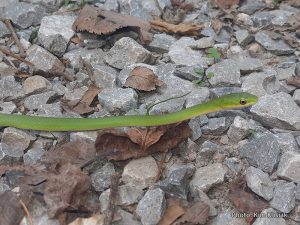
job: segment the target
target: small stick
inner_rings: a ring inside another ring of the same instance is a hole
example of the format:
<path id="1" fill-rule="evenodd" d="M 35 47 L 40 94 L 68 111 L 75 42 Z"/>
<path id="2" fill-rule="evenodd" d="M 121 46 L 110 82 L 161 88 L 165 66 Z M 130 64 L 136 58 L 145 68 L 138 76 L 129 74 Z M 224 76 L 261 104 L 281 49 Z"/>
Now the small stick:
<path id="1" fill-rule="evenodd" d="M 0 47 L 0 51 L 4 52 L 3 53 L 12 57 L 29 65 L 33 66 L 33 63 L 30 62 L 24 59 L 18 55 L 17 55 L 14 53 L 2 47 Z"/>
<path id="2" fill-rule="evenodd" d="M 26 214 L 30 225 L 34 225 L 33 224 L 32 218 L 28 209 L 25 204 L 21 199 L 20 202 L 20 203 L 25 213 Z"/>
<path id="3" fill-rule="evenodd" d="M 115 173 L 111 178 L 111 186 L 110 191 L 109 204 L 108 211 L 105 218 L 104 223 L 103 225 L 111 225 L 114 217 L 116 206 L 116 202 L 117 198 L 119 181 L 121 176 L 121 174 L 119 173 Z"/>
<path id="4" fill-rule="evenodd" d="M 167 152 L 163 152 L 161 155 L 159 164 L 158 168 L 158 172 L 156 176 L 155 181 L 158 182 L 162 174 L 163 170 L 163 166 L 166 158 Z"/>
<path id="5" fill-rule="evenodd" d="M 26 56 L 25 51 L 19 39 L 18 38 L 16 33 L 12 25 L 10 20 L 9 19 L 1 18 L 1 20 L 5 23 L 6 27 L 10 30 L 13 38 L 15 42 L 19 49 L 21 56 L 25 56 L 25 54 Z"/>
<path id="6" fill-rule="evenodd" d="M 6 59 L 9 63 L 14 69 L 18 69 L 17 68 L 13 63 L 7 56 Z"/>

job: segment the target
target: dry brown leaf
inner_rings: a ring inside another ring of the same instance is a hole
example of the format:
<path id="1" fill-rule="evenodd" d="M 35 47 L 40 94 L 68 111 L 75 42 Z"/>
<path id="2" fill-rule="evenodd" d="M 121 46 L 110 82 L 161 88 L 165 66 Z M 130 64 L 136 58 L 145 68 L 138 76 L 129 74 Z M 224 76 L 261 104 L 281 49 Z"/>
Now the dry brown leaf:
<path id="1" fill-rule="evenodd" d="M 96 109 L 97 108 L 93 107 L 90 106 L 96 96 L 99 94 L 100 90 L 99 88 L 93 85 L 90 85 L 88 89 L 80 100 L 68 101 L 63 102 L 63 109 L 68 112 L 75 112 L 81 114 L 79 115 L 91 113 L 95 111 Z"/>
<path id="2" fill-rule="evenodd" d="M 224 24 L 223 23 L 222 21 L 218 19 L 214 19 L 211 23 L 211 25 L 212 27 L 215 32 L 216 33 L 218 34 L 222 28 Z"/>
<path id="3" fill-rule="evenodd" d="M 142 67 L 140 66 L 133 69 L 127 79 L 126 78 L 125 86 L 144 91 L 149 91 L 156 90 L 154 89 L 158 86 L 160 86 L 164 83 L 163 82 L 159 80 L 157 76 L 154 74 L 152 70 L 145 67 Z"/>
<path id="4" fill-rule="evenodd" d="M 295 37 L 286 32 L 283 33 L 283 38 L 288 44 L 294 48 L 299 49 L 300 49 L 300 46 L 299 39 L 298 39 Z"/>
<path id="5" fill-rule="evenodd" d="M 181 206 L 180 202 L 172 199 L 168 199 L 168 207 L 164 213 L 164 214 L 158 225 L 171 225 L 174 221 L 185 213 L 185 209 Z"/>
<path id="6" fill-rule="evenodd" d="M 24 216 L 24 211 L 21 206 L 19 196 L 18 198 L 17 194 L 11 191 L 6 191 L 0 195 L 0 224 L 3 225 L 14 225 L 19 224 Z"/>
<path id="7" fill-rule="evenodd" d="M 244 177 L 242 177 L 230 185 L 228 196 L 239 212 L 249 214 L 250 216 L 246 218 L 246 220 L 249 224 L 254 219 L 253 214 L 256 213 L 260 213 L 263 209 L 267 208 L 269 204 L 265 201 L 260 199 L 255 193 L 245 191 L 246 186 L 246 182 Z"/>
<path id="8" fill-rule="evenodd" d="M 287 84 L 289 85 L 292 85 L 296 87 L 300 88 L 300 77 L 296 76 L 291 76 L 293 77 L 289 77 L 287 80 Z"/>
<path id="9" fill-rule="evenodd" d="M 153 35 L 149 32 L 151 28 L 150 24 L 146 21 L 142 20 L 139 18 L 127 15 L 123 15 L 118 13 L 91 6 L 86 4 L 82 10 L 81 9 L 80 14 L 75 21 L 72 27 L 74 31 L 79 32 L 83 32 L 85 31 L 90 33 L 94 33 L 100 35 L 105 35 L 110 34 L 122 28 L 131 28 L 137 30 L 140 38 L 143 43 L 149 43 L 152 39 Z"/>
<path id="10" fill-rule="evenodd" d="M 177 25 L 169 23 L 166 22 L 160 19 L 156 19 L 151 21 L 150 21 L 152 28 L 161 32 L 171 33 L 180 35 L 184 35 L 197 36 L 204 27 L 203 25 L 199 24 L 186 23 L 182 23 Z"/>
<path id="11" fill-rule="evenodd" d="M 219 7 L 223 9 L 228 9 L 240 4 L 240 0 L 211 0 L 211 5 L 214 7 Z"/>
<path id="12" fill-rule="evenodd" d="M 11 177 L 20 188 L 20 194 L 23 196 L 27 196 L 31 195 L 35 197 L 32 193 L 40 193 L 40 196 L 43 196 L 48 208 L 49 217 L 55 217 L 64 220 L 68 214 L 65 211 L 69 209 L 74 210 L 84 210 L 87 212 L 93 212 L 96 208 L 90 204 L 87 200 L 90 188 L 90 179 L 88 175 L 81 171 L 80 166 L 90 160 L 95 156 L 95 149 L 92 143 L 74 142 L 69 142 L 57 147 L 53 150 L 48 151 L 43 157 L 41 164 L 37 164 L 33 166 L 18 166 L 4 165 L 0 166 L 0 174 L 5 176 L 6 178 Z"/>
<path id="13" fill-rule="evenodd" d="M 149 128 L 143 129 L 134 127 L 130 129 L 127 133 L 131 141 L 137 144 L 144 150 L 151 146 L 153 144 L 157 142 L 165 132 L 165 131 L 164 127 L 160 126 L 161 127 Z"/>
<path id="14" fill-rule="evenodd" d="M 180 8 L 185 10 L 187 11 L 191 11 L 193 8 L 193 4 L 191 3 L 186 3 L 185 1 L 179 0 L 171 0 L 171 3 L 172 7 L 176 8 Z"/>
<path id="15" fill-rule="evenodd" d="M 62 166 L 62 165 L 70 163 L 76 165 L 81 165 L 95 157 L 96 153 L 96 150 L 93 143 L 83 142 L 78 141 L 74 141 L 72 142 L 68 142 L 61 145 L 57 146 L 53 149 L 49 150 L 43 157 L 43 163 L 47 164 L 51 164 L 53 167 Z"/>
<path id="16" fill-rule="evenodd" d="M 187 223 L 194 224 L 198 224 L 203 225 L 207 222 L 209 214 L 209 205 L 206 204 L 202 202 L 195 202 L 191 207 L 187 209 L 185 214 L 178 220 L 176 221 L 174 225 L 179 225 Z"/>
<path id="17" fill-rule="evenodd" d="M 273 32 L 279 33 L 292 32 L 296 31 L 296 30 L 300 29 L 300 15 L 296 14 L 292 14 L 288 19 L 287 23 L 283 26 L 276 26 L 273 30 Z"/>
<path id="18" fill-rule="evenodd" d="M 64 210 L 70 208 L 74 209 L 82 207 L 86 204 L 86 197 L 90 186 L 89 176 L 80 170 L 81 165 L 95 156 L 95 149 L 93 144 L 78 142 L 71 142 L 58 146 L 53 150 L 48 151 L 43 157 L 43 163 L 47 164 L 47 167 L 40 165 L 36 165 L 35 167 L 23 166 L 10 167 L 8 166 L 0 168 L 0 171 L 11 171 L 9 172 L 16 171 L 23 172 L 24 176 L 23 176 L 19 185 L 21 188 L 21 192 L 30 190 L 35 193 L 44 193 L 44 198 L 49 210 L 49 215 L 52 217 L 57 217 L 63 214 Z"/>
<path id="19" fill-rule="evenodd" d="M 181 123 L 162 126 L 156 127 L 138 128 L 134 128 L 134 130 L 126 132 L 114 129 L 110 130 L 104 130 L 99 132 L 96 141 L 95 146 L 97 151 L 100 155 L 105 156 L 110 160 L 126 160 L 132 158 L 137 158 L 149 155 L 158 152 L 166 152 L 173 148 L 186 139 L 190 136 L 191 130 L 186 121 Z"/>
<path id="20" fill-rule="evenodd" d="M 61 214 L 68 208 L 73 209 L 71 208 L 79 209 L 85 205 L 88 195 L 88 191 L 90 188 L 90 177 L 86 174 L 81 171 L 79 167 L 69 164 L 64 164 L 59 170 L 57 174 L 49 174 L 48 177 L 47 182 L 44 193 L 44 199 L 48 207 L 48 214 L 50 218 L 58 217 Z"/>
<path id="21" fill-rule="evenodd" d="M 298 14 L 294 14 L 292 15 L 288 18 L 288 22 L 289 26 L 290 26 L 295 30 L 299 29 L 300 27 L 300 15 Z"/>
<path id="22" fill-rule="evenodd" d="M 87 218 L 78 218 L 69 224 L 67 225 L 103 225 L 104 223 L 104 221 L 105 215 L 101 214 L 96 214 L 91 217 Z"/>
<path id="23" fill-rule="evenodd" d="M 193 4 L 189 3 L 185 3 L 184 1 L 180 0 L 171 0 L 171 6 L 167 6 L 162 12 L 162 17 L 161 17 L 165 22 L 173 24 L 179 24 L 183 21 L 185 17 L 187 12 L 192 10 L 193 8 Z"/>
<path id="24" fill-rule="evenodd" d="M 75 36 L 71 38 L 70 41 L 75 44 L 81 44 L 81 39 L 77 36 Z"/>
<path id="25" fill-rule="evenodd" d="M 300 1 L 298 0 L 287 0 L 286 2 L 285 0 L 285 4 L 298 8 L 296 7 L 300 7 Z"/>

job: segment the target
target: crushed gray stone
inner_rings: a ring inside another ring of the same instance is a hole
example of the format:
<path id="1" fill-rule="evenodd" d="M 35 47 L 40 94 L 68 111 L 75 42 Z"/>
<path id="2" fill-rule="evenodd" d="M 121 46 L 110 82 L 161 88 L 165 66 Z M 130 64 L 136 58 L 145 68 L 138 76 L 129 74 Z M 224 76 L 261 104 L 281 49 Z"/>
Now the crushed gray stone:
<path id="1" fill-rule="evenodd" d="M 4 114 L 11 114 L 15 112 L 17 108 L 15 104 L 16 103 L 14 103 L 11 101 L 7 102 L 0 102 L 0 112 Z"/>
<path id="2" fill-rule="evenodd" d="M 3 10 L 0 10 L 0 16 L 10 19 L 11 21 L 19 27 L 24 28 L 22 29 L 27 28 L 31 26 L 36 26 L 40 24 L 41 20 L 46 14 L 44 7 L 41 6 L 37 4 L 32 4 L 24 2 L 15 1 L 15 2 L 8 1 L 8 4 L 1 9 Z"/>
<path id="3" fill-rule="evenodd" d="M 137 107 L 137 97 L 138 99 L 137 93 L 132 89 L 128 88 L 122 89 L 124 88 L 116 88 L 112 89 L 104 89 L 98 94 L 98 98 L 100 103 L 107 111 L 112 112 L 126 112 L 130 110 L 138 108 Z"/>
<path id="4" fill-rule="evenodd" d="M 236 31 L 235 35 L 239 44 L 244 46 L 251 43 L 254 39 L 254 37 L 250 34 L 249 33 L 247 30 L 239 30 L 237 31 Z"/>
<path id="5" fill-rule="evenodd" d="M 33 165 L 39 162 L 41 158 L 46 152 L 44 149 L 40 148 L 32 148 L 28 150 L 23 156 L 23 160 L 25 165 Z"/>
<path id="6" fill-rule="evenodd" d="M 278 176 L 298 183 L 299 181 L 300 183 L 300 154 L 299 152 L 295 152 L 290 151 L 286 152 L 285 152 L 281 157 L 278 167 L 277 174 Z"/>
<path id="7" fill-rule="evenodd" d="M 16 81 L 14 76 L 6 76 L 0 79 L 0 99 L 6 99 L 7 101 L 12 100 L 18 99 L 24 97 L 25 93 L 24 92 L 23 86 L 18 82 Z"/>
<path id="8" fill-rule="evenodd" d="M 219 215 L 212 219 L 210 225 L 246 225 L 248 224 L 245 220 L 244 218 L 239 218 L 231 215 L 235 215 L 231 212 L 223 212 L 219 214 Z"/>
<path id="9" fill-rule="evenodd" d="M 116 68 L 121 69 L 122 69 L 127 66 L 131 65 L 135 63 L 150 63 L 153 59 L 153 57 L 151 53 L 146 49 L 134 40 L 128 37 L 123 37 L 114 44 L 114 45 L 104 57 L 105 61 L 110 65 Z"/>
<path id="10" fill-rule="evenodd" d="M 278 80 L 277 79 L 276 74 L 277 76 L 276 71 L 272 70 L 268 70 L 270 71 L 256 72 L 252 73 L 247 76 L 243 78 L 242 89 L 243 91 L 248 92 L 254 94 L 258 96 L 263 96 L 267 94 L 272 94 L 276 93 L 280 89 L 280 85 Z"/>
<path id="11" fill-rule="evenodd" d="M 209 190 L 212 186 L 222 183 L 224 181 L 224 177 L 226 173 L 226 168 L 223 167 L 221 163 L 215 163 L 210 165 L 203 167 L 197 169 L 190 183 L 190 185 L 191 191 L 200 190 L 204 191 L 205 192 Z"/>
<path id="12" fill-rule="evenodd" d="M 168 53 L 170 57 L 172 62 L 179 66 L 196 66 L 202 68 L 207 68 L 208 66 L 208 61 L 209 61 L 205 55 L 200 51 L 192 49 L 192 46 L 196 46 L 197 45 L 197 41 L 190 37 L 181 37 L 180 39 L 176 41 L 170 46 L 169 51 Z"/>
<path id="13" fill-rule="evenodd" d="M 226 121 L 226 118 L 224 117 L 220 117 L 216 118 L 209 118 L 208 120 L 208 124 L 203 126 L 202 129 L 202 133 L 205 134 L 211 134 L 218 135 L 222 134 L 228 129 L 229 125 Z"/>
<path id="14" fill-rule="evenodd" d="M 297 115 L 300 115 L 300 107 L 293 101 L 292 97 L 288 94 L 283 92 L 280 92 L 275 94 L 262 96 L 256 104 L 251 107 L 250 111 L 254 116 L 255 119 L 265 125 L 271 127 L 275 127 L 283 129 L 287 129 L 298 130 L 300 129 L 300 117 Z"/>
<path id="15" fill-rule="evenodd" d="M 100 88 L 115 88 L 117 83 L 118 71 L 112 67 L 100 65 L 96 65 L 92 68 L 94 69 L 94 73 L 93 73 L 95 80 L 95 85 Z"/>
<path id="16" fill-rule="evenodd" d="M 65 68 L 64 67 L 63 63 L 55 56 L 45 49 L 35 44 L 34 44 L 26 51 L 27 55 L 26 60 L 34 64 L 36 72 L 44 72 L 54 73 L 63 72 Z"/>
<path id="17" fill-rule="evenodd" d="M 261 213 L 262 216 L 256 219 L 253 225 L 269 225 L 273 224 L 280 225 L 285 225 L 287 224 L 284 218 L 280 218 L 280 214 L 272 208 L 270 208 L 263 210 Z M 277 216 L 275 215 L 279 215 L 279 217 Z M 282 217 L 284 216 L 283 214 Z"/>
<path id="18" fill-rule="evenodd" d="M 229 139 L 235 142 L 238 142 L 249 136 L 250 132 L 250 126 L 249 121 L 239 116 L 236 116 L 233 122 L 229 128 L 228 132 L 227 133 Z"/>
<path id="19" fill-rule="evenodd" d="M 209 72 L 214 74 L 212 78 L 208 81 L 210 82 L 212 86 L 216 87 L 225 86 L 237 86 L 241 84 L 240 77 L 240 72 L 239 68 L 237 64 L 234 60 L 230 59 L 226 59 L 222 61 L 213 65 L 206 70 L 206 76 Z"/>
<path id="20" fill-rule="evenodd" d="M 70 63 L 70 67 L 76 70 L 78 70 L 83 67 L 83 62 L 85 61 L 93 66 L 94 65 L 104 65 L 104 58 L 103 58 L 105 54 L 102 49 L 98 48 L 99 49 L 91 49 L 81 48 L 77 48 L 69 51 L 63 55 L 63 58 L 69 61 Z"/>
<path id="21" fill-rule="evenodd" d="M 173 36 L 163 33 L 159 34 L 154 34 L 153 39 L 150 43 L 148 47 L 153 51 L 160 53 L 164 53 L 168 52 L 170 47 L 176 40 Z"/>
<path id="22" fill-rule="evenodd" d="M 271 200 L 273 196 L 273 188 L 274 190 L 273 184 L 268 174 L 257 168 L 253 167 L 249 167 L 246 171 L 246 179 L 248 187 L 254 192 L 260 196 L 267 200 Z"/>
<path id="23" fill-rule="evenodd" d="M 240 146 L 239 150 L 240 154 L 241 157 L 246 158 L 250 165 L 257 167 L 266 172 L 272 172 L 279 161 L 280 151 L 280 147 L 276 138 L 273 134 L 263 134 L 246 143 Z"/>
<path id="24" fill-rule="evenodd" d="M 270 205 L 274 208 L 284 213 L 289 213 L 294 208 L 295 204 L 295 189 L 296 187 L 294 183 L 293 182 L 289 182 L 287 183 L 279 184 L 275 186 L 273 199 L 271 200 Z"/>
<path id="25" fill-rule="evenodd" d="M 118 187 L 118 191 L 117 193 L 116 200 L 115 204 L 119 206 L 127 206 L 132 205 L 138 202 L 143 196 L 143 194 L 144 194 L 142 189 L 134 186 L 128 185 L 122 185 Z M 109 189 L 108 189 L 101 193 L 101 194 L 99 198 L 100 202 L 101 212 L 104 212 L 108 210 L 110 198 L 110 194 L 111 190 Z"/>
<path id="26" fill-rule="evenodd" d="M 158 166 L 156 162 L 153 157 L 149 156 L 141 158 L 132 160 L 124 167 L 124 168 L 121 180 L 125 183 L 135 185 L 135 186 L 143 188 L 148 187 L 154 184 L 155 182 L 156 176 L 158 172 Z"/>
<path id="27" fill-rule="evenodd" d="M 43 91 L 47 89 L 51 89 L 52 88 L 52 84 L 47 79 L 43 77 L 38 75 L 35 75 L 28 78 L 24 81 L 24 90 L 26 95 L 32 94 L 38 92 Z"/>
<path id="28" fill-rule="evenodd" d="M 25 150 L 29 145 L 31 141 L 35 140 L 35 137 L 29 134 L 29 133 L 22 130 L 11 127 L 8 127 L 4 129 L 4 130 L 1 141 L 9 146 L 16 147 L 22 150 Z"/>
<path id="29" fill-rule="evenodd" d="M 148 190 L 144 196 L 139 202 L 136 209 L 136 213 L 141 219 L 142 224 L 145 225 L 153 225 L 158 223 L 163 215 L 164 211 L 165 211 L 166 205 L 165 195 L 163 191 L 159 188 L 156 188 L 152 190 Z"/>
<path id="30" fill-rule="evenodd" d="M 57 56 L 62 56 L 66 49 L 69 41 L 74 34 L 75 33 L 72 29 L 72 26 L 75 20 L 75 16 L 63 15 L 53 15 L 49 16 L 46 16 L 42 18 L 40 27 L 38 33 L 38 39 L 41 44 L 42 45 L 50 52 Z"/>
<path id="31" fill-rule="evenodd" d="M 191 165 L 187 164 L 188 165 L 173 166 L 170 170 L 169 174 L 167 178 L 159 182 L 159 183 L 155 185 L 160 188 L 166 193 L 170 194 L 171 196 L 175 196 L 183 199 L 187 199 L 188 189 L 188 182 L 190 178 L 193 174 L 195 170 L 195 167 Z"/>
<path id="32" fill-rule="evenodd" d="M 91 184 L 95 191 L 101 192 L 105 190 L 110 187 L 111 182 L 111 178 L 115 171 L 114 165 L 111 163 L 109 162 L 99 169 L 95 171 L 91 174 Z"/>
<path id="33" fill-rule="evenodd" d="M 277 139 L 278 142 L 281 149 L 282 154 L 289 151 L 293 151 L 295 152 L 299 151 L 299 148 L 295 139 L 293 135 L 289 133 L 276 133 L 278 134 L 274 134 Z"/>
<path id="34" fill-rule="evenodd" d="M 45 92 L 38 94 L 31 95 L 25 98 L 24 102 L 24 106 L 25 108 L 30 110 L 34 110 L 38 109 L 41 105 L 49 103 L 49 101 L 57 96 L 57 93 L 54 91 L 48 91 L 46 92 Z"/>
<path id="35" fill-rule="evenodd" d="M 285 55 L 292 54 L 295 50 L 288 45 L 285 41 L 281 40 L 273 40 L 267 33 L 263 31 L 260 31 L 255 34 L 255 40 L 260 44 L 267 50 L 277 55 Z"/>

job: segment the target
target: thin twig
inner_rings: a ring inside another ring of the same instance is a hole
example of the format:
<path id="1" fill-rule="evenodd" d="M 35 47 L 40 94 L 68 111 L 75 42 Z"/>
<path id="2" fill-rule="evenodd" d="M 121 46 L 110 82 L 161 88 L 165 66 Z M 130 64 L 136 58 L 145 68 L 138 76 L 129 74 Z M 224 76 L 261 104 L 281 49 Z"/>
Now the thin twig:
<path id="1" fill-rule="evenodd" d="M 82 63 L 83 61 L 83 66 L 89 77 L 93 84 L 94 83 L 95 85 L 95 79 L 92 65 L 87 61 L 83 59 L 82 58 L 81 56 Z"/>
<path id="2" fill-rule="evenodd" d="M 27 64 L 33 66 L 33 63 L 30 62 L 22 58 L 21 56 L 17 55 L 14 53 L 2 47 L 0 47 L 0 51 L 7 55 L 8 55 L 14 58 Z"/>
<path id="3" fill-rule="evenodd" d="M 162 174 L 163 170 L 163 166 L 166 158 L 167 152 L 163 152 L 161 155 L 159 164 L 158 169 L 158 170 L 155 180 L 156 182 L 159 181 L 160 178 Z"/>
<path id="4" fill-rule="evenodd" d="M 25 213 L 26 214 L 30 225 L 33 225 L 32 217 L 28 209 L 25 204 L 21 199 L 20 201 L 19 201 Z"/>
<path id="5" fill-rule="evenodd" d="M 9 57 L 6 57 L 6 59 L 11 66 L 15 69 L 17 69 L 17 68 L 14 64 L 10 59 Z"/>
<path id="6" fill-rule="evenodd" d="M 21 56 L 25 56 L 25 51 L 15 31 L 12 25 L 10 20 L 8 19 L 3 18 L 1 19 L 5 24 L 6 26 L 10 31 L 14 40 L 16 45 L 17 45 L 20 52 Z"/>
<path id="7" fill-rule="evenodd" d="M 190 91 L 182 95 L 169 98 L 158 102 L 151 105 L 152 106 L 147 107 L 147 110 L 146 115 L 149 115 L 151 109 L 155 106 L 162 103 L 175 99 L 181 98 L 186 96 L 192 92 Z"/>
<path id="8" fill-rule="evenodd" d="M 116 207 L 116 203 L 118 191 L 119 182 L 121 175 L 120 173 L 115 173 L 111 178 L 111 184 L 109 201 L 109 205 L 103 225 L 111 225 L 114 217 Z"/>

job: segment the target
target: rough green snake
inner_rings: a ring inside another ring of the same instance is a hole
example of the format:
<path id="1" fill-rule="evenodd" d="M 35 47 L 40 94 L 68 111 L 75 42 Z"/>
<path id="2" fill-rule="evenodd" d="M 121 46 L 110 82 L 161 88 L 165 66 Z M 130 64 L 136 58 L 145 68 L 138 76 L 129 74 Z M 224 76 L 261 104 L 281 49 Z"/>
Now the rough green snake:
<path id="1" fill-rule="evenodd" d="M 179 122 L 190 119 L 197 116 L 228 109 L 237 109 L 247 107 L 253 105 L 258 101 L 258 97 L 254 95 L 244 92 L 236 93 L 228 94 L 194 106 L 172 113 L 160 115 L 140 115 L 118 116 L 112 116 L 100 118 L 67 118 L 45 117 L 11 114 L 0 114 L 0 126 L 6 126 L 24 129 L 47 131 L 83 131 L 117 127 L 136 126 L 156 126 L 170 124 Z"/>

